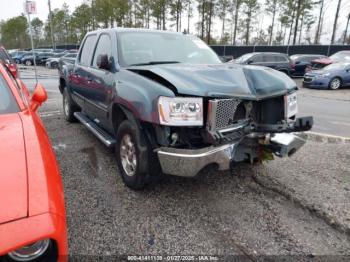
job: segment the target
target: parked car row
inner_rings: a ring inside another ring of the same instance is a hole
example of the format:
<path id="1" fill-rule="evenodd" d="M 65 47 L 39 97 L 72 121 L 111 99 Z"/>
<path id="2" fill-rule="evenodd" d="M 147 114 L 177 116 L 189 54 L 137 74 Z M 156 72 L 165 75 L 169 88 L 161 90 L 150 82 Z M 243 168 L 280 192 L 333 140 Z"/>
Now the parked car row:
<path id="1" fill-rule="evenodd" d="M 350 85 L 350 51 L 340 51 L 329 57 L 317 54 L 298 54 L 288 57 L 288 55 L 283 53 L 261 52 L 248 53 L 243 55 L 235 60 L 230 61 L 240 64 L 245 64 L 263 66 L 269 67 L 294 77 L 299 76 L 303 77 L 303 86 L 312 88 L 333 89 L 333 90 Z"/>
<path id="2" fill-rule="evenodd" d="M 34 49 L 34 55 L 32 51 L 23 51 L 19 50 L 11 53 L 12 58 L 15 63 L 30 66 L 34 64 L 34 62 L 38 65 L 44 65 L 49 68 L 57 68 L 59 58 L 70 54 L 76 54 L 77 50 L 72 50 L 54 49 L 56 50 L 48 49 Z"/>

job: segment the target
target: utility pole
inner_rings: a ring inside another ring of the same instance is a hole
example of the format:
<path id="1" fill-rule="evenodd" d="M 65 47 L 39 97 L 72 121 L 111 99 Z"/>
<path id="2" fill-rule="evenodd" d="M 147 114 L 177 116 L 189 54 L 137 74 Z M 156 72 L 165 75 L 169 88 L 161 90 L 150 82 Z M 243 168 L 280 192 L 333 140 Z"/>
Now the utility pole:
<path id="1" fill-rule="evenodd" d="M 333 27 L 333 31 L 331 40 L 331 44 L 335 43 L 334 42 L 335 34 L 336 34 L 336 30 L 337 22 L 339 14 L 339 10 L 341 5 L 341 0 L 338 0 L 338 3 L 336 13 Z"/>
<path id="2" fill-rule="evenodd" d="M 317 28 L 315 37 L 314 42 L 314 44 L 318 44 L 319 43 L 320 33 L 321 22 L 323 9 L 324 5 L 324 0 L 322 0 L 321 3 L 320 11 L 319 16 Z"/>
<path id="3" fill-rule="evenodd" d="M 50 29 L 51 39 L 52 48 L 55 49 L 56 47 L 55 48 L 54 37 L 53 33 L 52 20 L 51 4 L 51 2 L 52 1 L 48 0 L 49 16 Z"/>
<path id="4" fill-rule="evenodd" d="M 349 24 L 350 18 L 350 12 L 348 15 L 347 23 L 344 35 L 343 44 L 344 45 L 345 45 L 347 34 Z"/>

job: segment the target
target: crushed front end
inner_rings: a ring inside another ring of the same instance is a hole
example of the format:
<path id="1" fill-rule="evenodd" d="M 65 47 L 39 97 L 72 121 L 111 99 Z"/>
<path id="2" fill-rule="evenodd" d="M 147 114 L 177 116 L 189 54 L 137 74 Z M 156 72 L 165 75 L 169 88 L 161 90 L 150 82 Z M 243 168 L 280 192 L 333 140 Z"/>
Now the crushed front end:
<path id="1" fill-rule="evenodd" d="M 219 170 L 226 170 L 236 162 L 248 161 L 252 163 L 263 160 L 266 156 L 273 154 L 280 157 L 291 156 L 304 145 L 305 140 L 293 133 L 311 130 L 313 123 L 313 117 L 296 118 L 297 108 L 297 102 L 296 92 L 260 100 L 248 100 L 236 98 L 203 98 L 203 125 L 199 127 L 193 126 L 156 126 L 156 139 L 160 145 L 156 150 L 162 170 L 165 174 L 190 177 L 194 176 L 202 169 L 211 164 L 216 164 Z"/>

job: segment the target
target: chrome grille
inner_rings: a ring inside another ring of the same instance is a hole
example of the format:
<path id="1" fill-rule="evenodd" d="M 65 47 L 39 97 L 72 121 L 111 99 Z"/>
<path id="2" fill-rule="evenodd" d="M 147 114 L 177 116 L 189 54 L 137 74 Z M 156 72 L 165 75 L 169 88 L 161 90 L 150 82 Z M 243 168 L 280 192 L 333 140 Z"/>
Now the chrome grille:
<path id="1" fill-rule="evenodd" d="M 235 99 L 216 99 L 214 100 L 210 100 L 209 103 L 208 114 L 207 125 L 207 129 L 211 131 L 213 131 L 229 127 L 233 124 L 236 111 L 238 107 L 241 102 L 241 100 Z"/>

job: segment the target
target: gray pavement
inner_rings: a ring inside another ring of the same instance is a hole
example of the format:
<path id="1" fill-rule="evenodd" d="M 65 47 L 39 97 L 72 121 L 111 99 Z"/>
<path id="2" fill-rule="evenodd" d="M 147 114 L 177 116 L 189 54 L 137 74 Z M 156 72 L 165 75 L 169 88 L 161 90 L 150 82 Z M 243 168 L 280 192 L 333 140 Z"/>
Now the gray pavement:
<path id="1" fill-rule="evenodd" d="M 61 109 L 61 96 L 57 90 L 57 78 L 41 78 L 48 91 L 50 100 L 39 110 L 55 150 L 60 166 L 65 192 L 68 225 L 69 247 L 71 255 L 193 255 L 197 254 L 227 256 L 239 255 L 240 260 L 250 261 L 260 260 L 264 254 L 271 261 L 290 258 L 294 261 L 326 259 L 322 261 L 347 261 L 350 257 L 350 143 L 331 143 L 308 141 L 304 147 L 290 158 L 280 159 L 254 166 L 239 163 L 231 172 L 218 172 L 212 169 L 204 170 L 198 177 L 191 179 L 163 176 L 163 180 L 149 186 L 146 190 L 135 192 L 125 187 L 122 182 L 115 161 L 113 152 L 104 147 L 96 138 L 79 123 L 69 124 L 64 120 Z M 317 114 L 316 121 L 324 115 L 329 116 L 319 125 L 327 127 L 331 121 L 332 116 L 339 116 L 340 121 L 347 117 L 344 113 L 349 101 L 345 99 L 350 90 L 343 90 L 343 95 L 332 93 L 330 99 L 321 91 L 300 89 L 300 114 L 314 114 L 327 103 L 333 108 Z M 339 125 L 334 128 L 322 131 L 342 135 L 339 131 L 344 125 Z M 34 85 L 29 73 L 25 82 Z M 231 257 L 226 261 L 231 261 L 235 258 Z"/>

